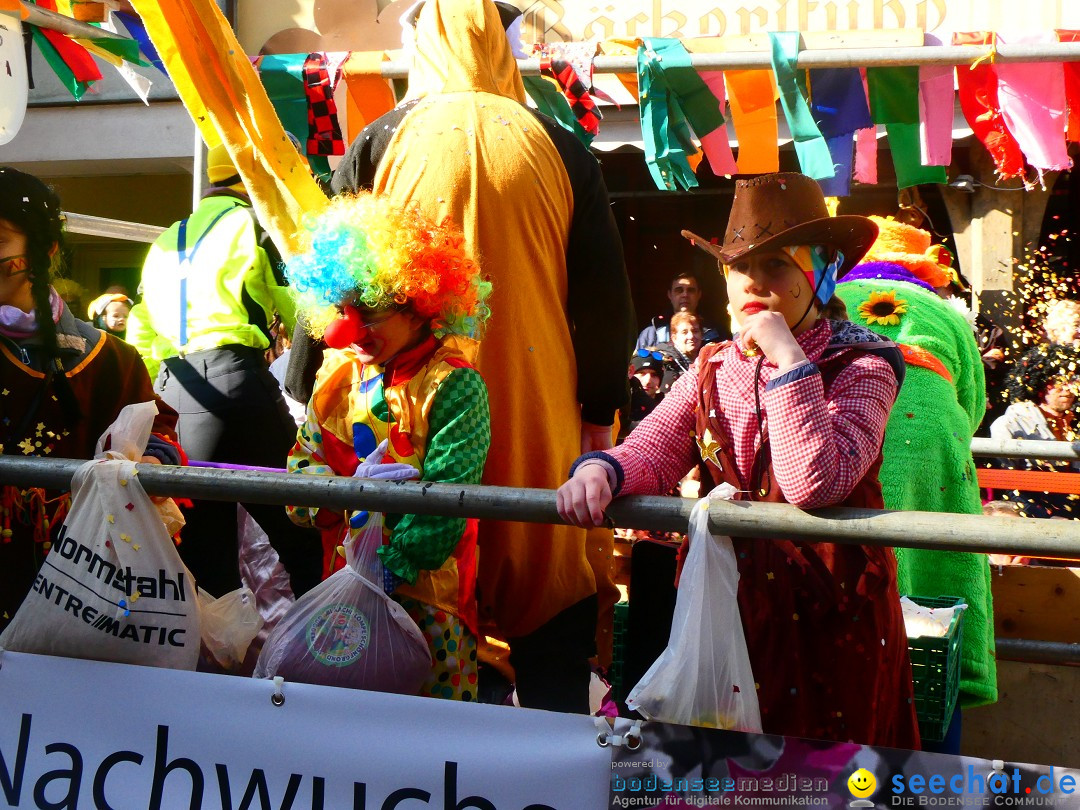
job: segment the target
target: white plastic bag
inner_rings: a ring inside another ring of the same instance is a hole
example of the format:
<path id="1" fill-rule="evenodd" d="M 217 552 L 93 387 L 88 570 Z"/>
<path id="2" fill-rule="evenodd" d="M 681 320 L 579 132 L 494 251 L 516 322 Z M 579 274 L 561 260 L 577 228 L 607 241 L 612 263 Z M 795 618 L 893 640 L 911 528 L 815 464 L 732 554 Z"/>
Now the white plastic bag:
<path id="1" fill-rule="evenodd" d="M 235 670 L 243 663 L 252 642 L 262 627 L 264 622 L 257 608 L 255 596 L 250 589 L 243 587 L 216 598 L 200 588 L 198 592 L 200 607 L 201 631 L 202 642 L 220 665 L 228 670 Z"/>
<path id="2" fill-rule="evenodd" d="M 157 410 L 155 402 L 127 405 L 99 441 L 96 458 L 80 467 L 73 479 L 71 509 L 29 593 L 0 639 L 0 646 L 19 651 L 107 661 L 194 670 L 200 651 L 198 601 L 194 579 L 182 562 L 155 506 L 138 481 L 135 462 L 143 455 Z"/>
<path id="3" fill-rule="evenodd" d="M 900 600 L 907 638 L 932 637 L 942 638 L 947 636 L 955 613 L 967 609 L 967 604 L 960 604 L 949 607 L 935 608 L 921 606 L 906 596 L 902 596 Z"/>
<path id="4" fill-rule="evenodd" d="M 403 608 L 385 594 L 382 587 L 383 569 L 376 550 L 382 543 L 383 522 L 381 514 L 371 513 L 362 531 L 345 540 L 346 566 L 300 597 L 267 638 L 252 677 L 269 678 L 280 675 L 291 681 L 415 695 L 432 669 L 430 650 L 420 630 Z"/>
<path id="5" fill-rule="evenodd" d="M 729 538 L 711 536 L 708 525 L 709 505 L 713 499 L 730 500 L 736 492 L 730 485 L 722 484 L 698 502 L 692 512 L 689 530 L 690 547 L 682 570 L 668 646 L 627 697 L 626 704 L 649 719 L 694 726 L 761 732 L 761 723 L 756 690 L 744 636 L 737 598 L 739 576 L 736 558 Z"/>

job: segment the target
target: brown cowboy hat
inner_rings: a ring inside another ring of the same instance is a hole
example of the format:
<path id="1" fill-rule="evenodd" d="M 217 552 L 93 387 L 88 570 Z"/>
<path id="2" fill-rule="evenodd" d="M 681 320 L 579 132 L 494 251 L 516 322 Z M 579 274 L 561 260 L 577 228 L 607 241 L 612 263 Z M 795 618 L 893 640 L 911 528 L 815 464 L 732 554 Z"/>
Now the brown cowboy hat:
<path id="1" fill-rule="evenodd" d="M 874 242 L 879 228 L 868 218 L 855 215 L 829 216 L 822 191 L 814 179 L 799 173 L 772 173 L 736 181 L 736 187 L 723 244 L 718 245 L 688 230 L 682 230 L 682 235 L 698 247 L 713 255 L 723 264 L 731 264 L 741 257 L 793 245 L 827 245 L 839 249 L 844 254 L 844 261 L 838 272 L 840 276 L 857 264 Z"/>

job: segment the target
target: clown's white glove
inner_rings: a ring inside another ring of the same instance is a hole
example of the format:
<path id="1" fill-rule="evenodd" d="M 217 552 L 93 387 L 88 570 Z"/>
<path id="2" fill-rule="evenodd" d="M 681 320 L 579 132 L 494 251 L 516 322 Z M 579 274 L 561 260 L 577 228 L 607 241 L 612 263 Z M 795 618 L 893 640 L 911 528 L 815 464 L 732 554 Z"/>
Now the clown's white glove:
<path id="1" fill-rule="evenodd" d="M 384 439 L 372 453 L 359 465 L 352 477 L 380 480 L 389 480 L 394 481 L 415 479 L 420 476 L 420 472 L 414 467 L 408 464 L 391 462 L 386 464 L 382 462 L 388 447 L 388 440 Z"/>

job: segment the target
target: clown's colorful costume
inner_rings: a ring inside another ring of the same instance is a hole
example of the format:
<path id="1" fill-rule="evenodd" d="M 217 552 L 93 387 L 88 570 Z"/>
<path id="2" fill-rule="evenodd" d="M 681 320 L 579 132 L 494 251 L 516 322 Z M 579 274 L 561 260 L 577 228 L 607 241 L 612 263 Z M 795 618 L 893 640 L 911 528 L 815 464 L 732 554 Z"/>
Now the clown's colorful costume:
<path id="1" fill-rule="evenodd" d="M 486 385 L 472 364 L 477 342 L 455 333 L 482 307 L 483 292 L 470 298 L 452 285 L 437 290 L 435 305 L 456 315 L 434 319 L 442 338 L 429 333 L 419 344 L 394 356 L 383 366 L 362 362 L 355 347 L 328 349 L 287 467 L 295 473 L 351 476 L 384 439 L 389 442 L 384 462 L 414 466 L 423 482 L 479 484 L 491 439 Z M 470 701 L 476 699 L 476 520 L 424 515 L 386 515 L 380 558 L 385 568 L 403 582 L 392 591 L 428 639 L 434 669 L 421 694 Z M 331 210 L 328 224 L 316 224 L 313 257 L 289 263 L 290 277 L 301 291 L 320 290 L 326 299 L 343 299 L 325 265 L 339 258 L 320 255 L 322 227 L 331 233 L 329 240 L 368 242 L 358 253 L 369 265 L 370 276 L 353 280 L 347 271 L 340 284 L 354 286 L 360 297 L 389 293 L 392 301 L 407 296 L 413 312 L 423 313 L 423 305 L 401 290 L 422 260 L 440 266 L 448 260 L 467 265 L 474 275 L 465 279 L 464 288 L 476 285 L 475 266 L 461 257 L 460 240 L 441 243 L 438 230 L 419 259 L 409 251 L 427 237 L 415 235 L 412 247 L 402 229 L 418 223 L 407 216 L 389 216 L 390 226 L 373 224 L 370 210 L 334 218 L 357 200 L 338 199 Z M 326 575 L 345 563 L 339 548 L 349 536 L 359 535 L 371 517 L 366 511 L 343 513 L 289 506 L 291 519 L 322 530 Z M 399 242 L 397 252 L 379 245 L 379 234 L 361 230 L 383 227 L 383 234 Z M 342 221 L 360 232 L 347 233 Z M 387 213 L 376 204 L 376 215 Z M 393 265 L 404 261 L 406 270 Z"/>

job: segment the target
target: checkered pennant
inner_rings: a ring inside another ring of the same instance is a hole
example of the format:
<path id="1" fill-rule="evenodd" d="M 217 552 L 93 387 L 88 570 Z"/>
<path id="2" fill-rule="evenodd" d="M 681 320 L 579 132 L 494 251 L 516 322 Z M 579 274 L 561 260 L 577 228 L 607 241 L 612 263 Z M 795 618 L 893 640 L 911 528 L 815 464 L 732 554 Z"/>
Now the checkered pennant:
<path id="1" fill-rule="evenodd" d="M 328 59 L 325 53 L 311 53 L 305 61 L 303 68 L 304 85 L 308 103 L 308 138 L 305 152 L 310 155 L 343 155 L 345 150 L 328 69 Z"/>
<path id="2" fill-rule="evenodd" d="M 585 84 L 581 81 L 572 65 L 567 61 L 556 58 L 544 61 L 543 66 L 547 73 L 553 77 L 562 89 L 564 95 L 567 99 L 575 116 L 586 132 L 595 137 L 599 131 L 599 125 L 602 115 Z"/>

